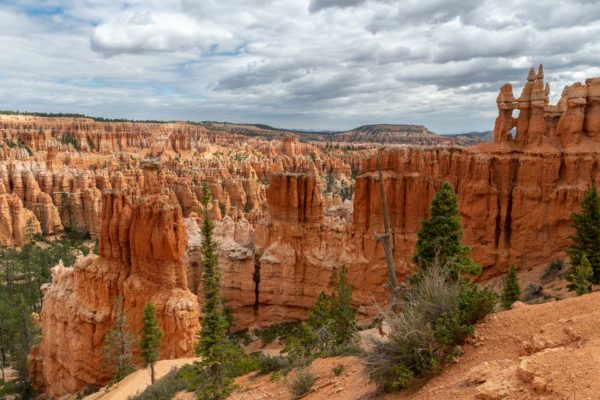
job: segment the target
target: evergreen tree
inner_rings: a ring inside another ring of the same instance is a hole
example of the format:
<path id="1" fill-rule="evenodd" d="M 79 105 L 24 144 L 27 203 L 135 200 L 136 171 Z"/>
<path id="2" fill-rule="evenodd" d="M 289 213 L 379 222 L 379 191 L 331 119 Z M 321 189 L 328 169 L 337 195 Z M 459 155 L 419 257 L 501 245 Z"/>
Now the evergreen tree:
<path id="1" fill-rule="evenodd" d="M 227 335 L 228 323 L 222 299 L 220 295 L 220 273 L 218 263 L 217 244 L 213 238 L 214 225 L 210 218 L 208 211 L 208 205 L 210 201 L 210 193 L 205 183 L 203 189 L 202 201 L 204 206 L 204 219 L 201 230 L 203 259 L 202 264 L 202 280 L 204 300 L 202 306 L 201 337 L 196 347 L 196 354 L 202 357 L 202 361 L 198 364 L 199 370 L 199 384 L 197 388 L 199 398 L 210 400 L 223 399 L 233 391 L 233 380 L 228 376 L 227 368 L 240 354 L 239 348 L 229 341 Z"/>
<path id="2" fill-rule="evenodd" d="M 333 327 L 332 332 L 336 345 L 341 345 L 350 341 L 353 337 L 357 329 L 355 309 L 351 306 L 352 291 L 352 287 L 347 283 L 345 266 L 342 266 L 339 273 L 336 278 L 335 283 L 335 290 L 332 303 L 331 314 L 333 321 Z"/>
<path id="3" fill-rule="evenodd" d="M 578 266 L 582 264 L 582 257 L 586 256 L 593 270 L 592 282 L 596 284 L 600 283 L 600 200 L 595 185 L 592 185 L 584 197 L 581 207 L 581 213 L 574 213 L 572 217 L 576 233 L 571 237 L 573 244 L 567 251 L 570 257 L 572 266 Z"/>
<path id="4" fill-rule="evenodd" d="M 506 309 L 510 309 L 513 303 L 519 300 L 521 292 L 518 280 L 516 269 L 513 264 L 509 269 L 509 270 L 504 280 L 504 286 L 501 300 L 502 306 Z"/>
<path id="5" fill-rule="evenodd" d="M 320 294 L 313 309 L 309 314 L 307 321 L 301 325 L 300 337 L 289 338 L 287 342 L 287 350 L 290 354 L 291 358 L 297 361 L 304 361 L 311 358 L 317 353 L 326 354 L 337 349 L 341 350 L 350 344 L 357 330 L 356 313 L 351 305 L 352 287 L 347 283 L 345 266 L 341 266 L 340 273 L 335 276 L 335 290 L 332 296 L 328 296 L 323 293 Z"/>
<path id="6" fill-rule="evenodd" d="M 429 211 L 429 219 L 422 221 L 418 234 L 413 261 L 422 271 L 436 262 L 443 267 L 450 267 L 452 274 L 452 278 L 457 279 L 461 273 L 479 274 L 481 270 L 480 266 L 473 262 L 469 256 L 470 248 L 461 244 L 462 230 L 458 207 L 458 197 L 448 182 L 444 182 L 441 190 L 437 192 L 432 200 Z"/>
<path id="7" fill-rule="evenodd" d="M 9 323 L 12 336 L 10 346 L 10 353 L 12 357 L 12 366 L 17 372 L 17 387 L 21 398 L 26 399 L 33 399 L 35 394 L 30 382 L 28 364 L 28 355 L 32 347 L 35 343 L 39 335 L 39 331 L 34 325 L 31 311 L 26 303 L 26 301 L 22 296 L 18 296 L 15 304 L 13 305 L 11 318 Z"/>
<path id="8" fill-rule="evenodd" d="M 576 292 L 577 295 L 581 295 L 592 292 L 591 291 L 592 284 L 591 281 L 594 272 L 590 263 L 584 254 L 581 258 L 581 263 L 573 267 L 571 274 L 566 278 L 570 283 L 568 286 L 569 290 Z"/>
<path id="9" fill-rule="evenodd" d="M 164 333 L 159 328 L 155 313 L 155 305 L 148 303 L 144 306 L 143 313 L 143 323 L 140 335 L 140 353 L 143 367 L 149 367 L 151 374 L 151 383 L 154 384 L 155 380 L 154 366 L 159 357 L 159 347 Z"/>
<path id="10" fill-rule="evenodd" d="M 122 297 L 118 296 L 114 301 L 115 318 L 112 329 L 108 331 L 105 341 L 105 346 L 103 350 L 105 361 L 114 373 L 113 382 L 117 382 L 135 370 L 133 362 L 133 352 L 134 338 L 130 331 L 129 325 L 122 306 Z"/>
<path id="11" fill-rule="evenodd" d="M 218 265 L 217 243 L 213 240 L 213 232 L 214 226 L 208 213 L 208 206 L 210 199 L 210 194 L 206 185 L 203 185 L 203 202 L 205 210 L 204 220 L 201 231 L 202 239 L 202 251 L 203 255 L 202 266 L 202 280 L 204 299 L 202 307 L 202 326 L 201 339 L 198 344 L 197 353 L 204 356 L 210 354 L 210 350 L 214 345 L 223 341 L 226 335 L 227 329 L 227 322 L 220 293 L 220 273 Z"/>
<path id="12" fill-rule="evenodd" d="M 326 186 L 325 193 L 332 193 L 333 191 L 335 181 L 333 176 L 331 174 L 327 174 L 326 179 Z"/>

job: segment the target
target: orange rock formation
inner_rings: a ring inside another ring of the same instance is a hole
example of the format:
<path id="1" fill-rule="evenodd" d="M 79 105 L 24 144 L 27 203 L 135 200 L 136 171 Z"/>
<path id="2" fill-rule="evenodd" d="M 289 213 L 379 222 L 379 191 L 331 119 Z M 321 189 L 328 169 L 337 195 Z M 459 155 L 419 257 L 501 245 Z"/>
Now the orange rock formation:
<path id="1" fill-rule="evenodd" d="M 161 358 L 178 358 L 193 354 L 193 345 L 199 329 L 198 303 L 195 295 L 188 290 L 184 261 L 186 235 L 180 208 L 169 195 L 153 195 L 132 200 L 123 193 L 108 192 L 103 197 L 102 229 L 100 236 L 100 257 L 90 255 L 79 260 L 71 270 L 59 265 L 52 270 L 52 283 L 46 287 L 41 318 L 42 342 L 34 348 L 30 356 L 30 365 L 36 388 L 53 398 L 78 391 L 88 386 L 106 384 L 111 377 L 103 360 L 102 348 L 106 334 L 111 327 L 114 316 L 114 302 L 118 295 L 123 298 L 123 308 L 132 332 L 140 332 L 142 308 L 148 301 L 155 305 L 161 328 L 165 334 L 160 348 Z"/>

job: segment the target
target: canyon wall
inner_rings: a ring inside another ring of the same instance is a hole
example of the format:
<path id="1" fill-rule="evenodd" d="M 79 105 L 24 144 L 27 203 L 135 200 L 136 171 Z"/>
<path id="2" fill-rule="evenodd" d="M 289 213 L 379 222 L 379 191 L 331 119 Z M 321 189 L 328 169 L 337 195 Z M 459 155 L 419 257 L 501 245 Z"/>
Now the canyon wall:
<path id="1" fill-rule="evenodd" d="M 108 191 L 103 197 L 102 227 L 100 235 L 100 256 L 90 255 L 77 261 L 73 269 L 59 265 L 52 270 L 52 283 L 45 286 L 41 318 L 42 338 L 30 355 L 30 368 L 35 388 L 53 398 L 77 392 L 85 387 L 106 384 L 111 379 L 110 368 L 105 362 L 102 351 L 107 333 L 112 326 L 115 316 L 114 302 L 118 295 L 122 298 L 122 304 L 131 332 L 136 334 L 140 331 L 143 306 L 148 302 L 155 305 L 160 326 L 164 333 L 160 349 L 161 358 L 176 358 L 192 355 L 199 328 L 199 309 L 196 297 L 188 288 L 184 260 L 186 237 L 181 210 L 171 194 L 142 196 L 134 199 L 122 193 Z"/>
<path id="2" fill-rule="evenodd" d="M 400 262 L 410 260 L 421 220 L 427 216 L 429 202 L 444 181 L 450 182 L 457 191 L 464 230 L 464 242 L 472 247 L 475 260 L 484 266 L 483 278 L 504 272 L 511 263 L 522 269 L 562 256 L 570 241 L 572 213 L 577 210 L 585 193 L 593 183 L 599 184 L 598 167 L 600 159 L 600 121 L 599 117 L 600 79 L 592 79 L 566 87 L 558 104 L 554 106 L 548 103 L 549 86 L 544 84 L 543 67 L 536 74 L 532 69 L 520 97 L 515 100 L 510 83 L 503 86 L 498 97 L 499 115 L 495 123 L 494 142 L 463 149 L 423 149 L 407 148 L 384 151 L 380 155 L 390 213 L 390 221 L 394 234 L 394 252 Z M 363 162 L 362 174 L 357 180 L 354 202 L 354 225 L 356 234 L 365 242 L 365 257 L 371 258 L 378 245 L 372 237 L 372 232 L 382 229 L 382 212 L 377 177 L 377 156 Z M 513 110 L 519 110 L 518 118 L 512 118 Z"/>

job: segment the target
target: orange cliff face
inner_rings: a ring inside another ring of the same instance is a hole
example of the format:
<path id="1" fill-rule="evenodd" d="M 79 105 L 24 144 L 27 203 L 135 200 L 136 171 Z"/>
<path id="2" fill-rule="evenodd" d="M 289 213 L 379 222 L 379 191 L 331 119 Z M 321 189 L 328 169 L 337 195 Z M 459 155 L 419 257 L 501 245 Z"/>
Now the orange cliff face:
<path id="1" fill-rule="evenodd" d="M 184 260 L 186 236 L 180 208 L 170 195 L 152 195 L 134 200 L 119 192 L 106 192 L 103 197 L 102 229 L 100 236 L 100 257 L 92 255 L 78 260 L 74 267 L 69 269 L 59 265 L 52 270 L 52 283 L 44 288 L 44 299 L 41 317 L 42 338 L 30 355 L 30 369 L 36 389 L 53 398 L 76 392 L 88 386 L 107 384 L 111 377 L 103 360 L 104 339 L 114 320 L 114 300 L 120 295 L 123 300 L 123 308 L 132 332 L 139 333 L 143 306 L 148 302 L 155 304 L 160 325 L 165 334 L 160 347 L 161 358 L 176 358 L 192 355 L 194 342 L 199 331 L 199 309 L 196 297 L 188 288 Z"/>
<path id="2" fill-rule="evenodd" d="M 515 99 L 509 84 L 503 86 L 498 97 L 499 116 L 496 120 L 494 142 L 463 149 L 421 149 L 409 148 L 386 151 L 380 154 L 394 237 L 394 253 L 404 268 L 410 269 L 408 262 L 412 254 L 420 221 L 427 216 L 429 202 L 444 181 L 451 182 L 457 191 L 464 231 L 464 242 L 472 247 L 474 259 L 485 267 L 483 278 L 506 271 L 510 263 L 523 268 L 547 262 L 561 256 L 570 243 L 572 213 L 577 210 L 586 191 L 594 183 L 599 184 L 598 167 L 600 160 L 600 120 L 597 115 L 600 98 L 600 78 L 588 79 L 584 85 L 578 84 L 565 88 L 557 106 L 548 105 L 549 87 L 543 82 L 543 70 L 541 66 L 537 74 L 532 70 L 520 97 Z M 372 231 L 381 230 L 382 222 L 381 202 L 378 190 L 376 158 L 372 157 L 362 164 L 362 174 L 357 180 L 354 202 L 354 230 L 365 243 L 365 257 L 370 258 L 383 253 L 372 236 Z M 512 117 L 513 110 L 520 110 L 517 118 Z"/>

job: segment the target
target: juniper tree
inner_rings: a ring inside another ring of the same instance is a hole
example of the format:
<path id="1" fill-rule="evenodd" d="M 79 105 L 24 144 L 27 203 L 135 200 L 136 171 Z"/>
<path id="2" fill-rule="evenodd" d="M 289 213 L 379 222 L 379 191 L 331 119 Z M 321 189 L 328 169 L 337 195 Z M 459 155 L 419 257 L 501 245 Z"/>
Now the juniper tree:
<path id="1" fill-rule="evenodd" d="M 575 234 L 571 238 L 573 244 L 567 251 L 570 257 L 572 267 L 581 265 L 583 256 L 586 256 L 593 270 L 592 282 L 597 284 L 600 283 L 600 200 L 594 183 L 587 192 L 582 202 L 580 213 L 574 213 L 572 217 L 574 226 L 576 230 Z"/>
<path id="2" fill-rule="evenodd" d="M 421 226 L 417 236 L 416 246 L 413 261 L 423 271 L 434 263 L 451 268 L 452 278 L 457 279 L 461 273 L 478 274 L 482 269 L 469 257 L 470 248 L 461 244 L 461 239 L 463 234 L 458 207 L 458 198 L 452 187 L 448 182 L 444 182 L 441 189 L 437 192 L 432 200 L 429 210 L 429 218 L 421 222 Z"/>
<path id="3" fill-rule="evenodd" d="M 143 324 L 140 334 L 140 354 L 143 367 L 150 367 L 151 383 L 154 384 L 155 380 L 155 375 L 154 366 L 160 355 L 159 350 L 160 343 L 163 337 L 163 333 L 158 325 L 155 308 L 154 304 L 148 303 L 144 306 L 142 320 Z"/>
<path id="4" fill-rule="evenodd" d="M 513 303 L 519 300 L 521 292 L 518 280 L 516 269 L 512 264 L 504 280 L 504 285 L 501 299 L 502 305 L 505 309 L 510 309 Z"/>
<path id="5" fill-rule="evenodd" d="M 103 351 L 106 364 L 114 373 L 113 382 L 117 382 L 135 370 L 133 362 L 133 352 L 134 338 L 131 333 L 130 328 L 123 310 L 121 296 L 117 296 L 114 301 L 115 319 L 112 327 L 107 334 Z"/>
<path id="6" fill-rule="evenodd" d="M 593 277 L 593 272 L 594 272 L 590 263 L 585 255 L 582 255 L 580 264 L 573 267 L 571 274 L 566 278 L 570 283 L 568 286 L 569 290 L 576 292 L 577 295 L 582 295 L 591 292 L 591 287 L 592 285 L 591 280 Z"/>

